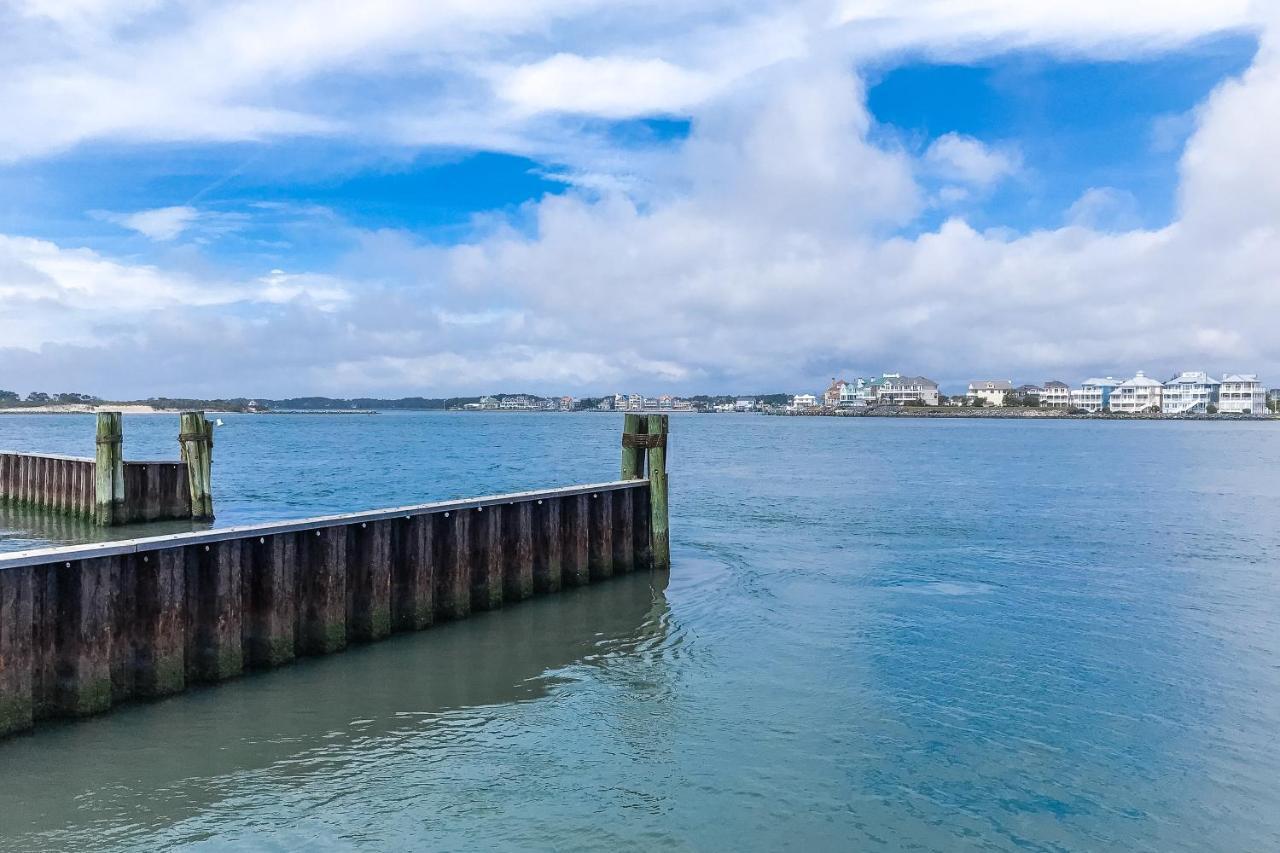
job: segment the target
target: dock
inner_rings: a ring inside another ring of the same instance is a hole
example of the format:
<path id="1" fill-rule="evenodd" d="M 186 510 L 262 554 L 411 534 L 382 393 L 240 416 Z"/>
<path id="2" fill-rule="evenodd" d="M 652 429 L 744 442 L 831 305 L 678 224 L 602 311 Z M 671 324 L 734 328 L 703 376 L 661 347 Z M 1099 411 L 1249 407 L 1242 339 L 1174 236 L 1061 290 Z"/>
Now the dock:
<path id="1" fill-rule="evenodd" d="M 349 644 L 377 641 L 397 632 L 412 631 L 630 572 L 669 570 L 665 416 L 628 416 L 623 427 L 620 479 L 600 483 L 86 545 L 55 547 L 0 555 L 0 736 L 26 731 L 46 720 L 92 716 L 131 701 L 159 699 L 188 689 L 287 664 L 302 656 L 338 653 Z"/>

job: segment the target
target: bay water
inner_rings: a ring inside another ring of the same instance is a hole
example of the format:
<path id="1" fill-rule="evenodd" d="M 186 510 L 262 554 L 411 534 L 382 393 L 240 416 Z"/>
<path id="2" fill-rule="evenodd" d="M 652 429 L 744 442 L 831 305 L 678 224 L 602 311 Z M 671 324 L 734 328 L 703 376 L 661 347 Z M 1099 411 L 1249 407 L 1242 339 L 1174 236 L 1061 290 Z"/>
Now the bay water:
<path id="1" fill-rule="evenodd" d="M 670 451 L 673 568 L 669 576 L 640 573 L 167 699 L 0 742 L 0 850 L 982 850 L 1271 851 L 1280 845 L 1280 422 L 956 421 L 689 415 L 672 417 Z M 218 526 L 615 479 L 621 417 L 602 414 L 389 413 L 345 416 L 223 415 L 213 454 Z M 0 448 L 92 455 L 91 416 L 0 416 Z M 0 506 L 0 551 L 96 539 L 101 530 Z M 126 458 L 177 458 L 177 416 L 126 416 Z M 184 529 L 166 524 L 111 535 Z"/>

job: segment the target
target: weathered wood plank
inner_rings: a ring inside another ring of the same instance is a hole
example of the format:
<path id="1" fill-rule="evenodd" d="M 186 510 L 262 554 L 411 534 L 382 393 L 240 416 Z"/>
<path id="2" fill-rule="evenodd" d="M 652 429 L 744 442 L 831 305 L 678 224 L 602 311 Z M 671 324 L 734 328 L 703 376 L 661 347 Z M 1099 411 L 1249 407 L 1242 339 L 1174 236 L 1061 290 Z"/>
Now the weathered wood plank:
<path id="1" fill-rule="evenodd" d="M 607 493 L 594 493 L 589 500 L 589 571 L 592 580 L 605 579 L 613 575 L 613 528 L 611 495 Z"/>
<path id="2" fill-rule="evenodd" d="M 433 515 L 417 515 L 396 520 L 392 565 L 393 579 L 392 611 L 393 629 L 397 631 L 421 630 L 433 624 L 435 605 L 435 580 L 436 568 Z"/>
<path id="3" fill-rule="evenodd" d="M 322 528 L 298 537 L 300 561 L 298 583 L 300 598 L 298 606 L 299 629 L 298 654 L 314 655 L 331 653 L 347 647 L 346 596 L 347 533 L 345 527 Z"/>
<path id="4" fill-rule="evenodd" d="M 244 623 L 246 664 L 252 667 L 275 667 L 292 661 L 296 654 L 298 615 L 298 584 L 299 556 L 298 537 L 292 533 L 252 539 L 249 546 L 246 618 Z"/>
<path id="5" fill-rule="evenodd" d="M 502 506 L 478 507 L 471 522 L 473 541 L 473 558 L 471 568 L 471 605 L 473 610 L 490 610 L 502 607 L 504 589 L 502 543 Z"/>
<path id="6" fill-rule="evenodd" d="M 533 505 L 528 501 L 509 505 L 503 509 L 503 521 L 502 540 L 504 601 L 519 601 L 531 596 L 534 591 L 534 566 Z"/>
<path id="7" fill-rule="evenodd" d="M 349 640 L 370 641 L 384 638 L 391 633 L 392 537 L 392 523 L 388 521 L 360 522 L 349 527 L 351 537 L 348 546 L 349 569 L 347 622 Z"/>
<path id="8" fill-rule="evenodd" d="M 563 538 L 561 514 L 561 500 L 557 499 L 537 500 L 533 507 L 535 527 L 535 546 L 533 574 L 535 592 L 540 593 L 558 592 L 562 587 L 563 567 L 562 548 Z"/>
<path id="9" fill-rule="evenodd" d="M 590 583 L 589 548 L 589 526 L 590 522 L 589 495 L 582 494 L 563 499 L 561 511 L 563 522 L 563 585 L 568 586 L 580 586 Z"/>
<path id="10" fill-rule="evenodd" d="M 0 572 L 0 737 L 27 729 L 34 725 L 35 702 L 33 688 L 33 674 L 36 650 L 33 640 L 34 567 L 22 567 Z"/>

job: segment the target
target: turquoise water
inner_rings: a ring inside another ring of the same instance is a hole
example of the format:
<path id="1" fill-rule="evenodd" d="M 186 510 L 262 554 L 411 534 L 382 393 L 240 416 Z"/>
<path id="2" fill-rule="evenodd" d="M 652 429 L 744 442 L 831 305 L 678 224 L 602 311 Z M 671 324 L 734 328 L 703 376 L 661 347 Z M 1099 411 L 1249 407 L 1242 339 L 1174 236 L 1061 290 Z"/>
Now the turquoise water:
<path id="1" fill-rule="evenodd" d="M 673 418 L 671 440 L 673 567 L 670 578 L 631 576 L 334 656 L 0 743 L 0 850 L 52 849 L 1045 850 L 1262 851 L 1280 847 L 1280 423 L 1050 423 L 692 416 Z M 226 416 L 214 455 L 220 525 L 613 478 L 620 421 L 607 415 L 401 414 L 339 417 Z M 0 417 L 0 447 L 87 454 L 93 442 L 90 418 Z M 126 418 L 129 457 L 175 457 L 176 417 Z M 17 548 L 43 535 L 71 540 L 93 532 L 10 515 L 0 515 L 0 547 Z"/>

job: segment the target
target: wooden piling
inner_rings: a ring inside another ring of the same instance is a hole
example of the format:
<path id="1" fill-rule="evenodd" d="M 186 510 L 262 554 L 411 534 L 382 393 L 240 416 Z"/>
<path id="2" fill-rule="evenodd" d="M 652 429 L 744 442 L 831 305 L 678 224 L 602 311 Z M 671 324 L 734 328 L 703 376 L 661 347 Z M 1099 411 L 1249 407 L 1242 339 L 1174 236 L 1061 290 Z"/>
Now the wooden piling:
<path id="1" fill-rule="evenodd" d="M 645 449 L 634 440 L 630 440 L 627 436 L 639 436 L 647 433 L 647 421 L 638 414 L 625 414 L 624 419 L 620 479 L 624 480 L 639 479 L 643 476 L 645 456 Z"/>
<path id="2" fill-rule="evenodd" d="M 101 412 L 97 415 L 94 514 L 95 523 L 102 527 L 124 522 L 124 508 L 125 490 L 124 486 L 122 416 L 120 412 Z M 30 491 L 34 494 L 37 490 L 33 487 Z"/>
<path id="3" fill-rule="evenodd" d="M 203 412 L 183 412 L 180 416 L 180 431 L 179 440 L 183 461 L 186 465 L 191 504 L 191 518 L 198 520 L 210 520 L 214 518 L 213 500 L 211 489 L 211 474 L 213 435 L 213 425 L 205 417 Z"/>
<path id="4" fill-rule="evenodd" d="M 651 534 L 654 568 L 665 571 L 670 569 L 669 523 L 668 512 L 668 490 L 666 464 L 666 456 L 668 429 L 668 415 L 649 415 L 648 420 L 648 432 L 653 442 L 648 452 L 648 469 L 650 485 Z"/>

